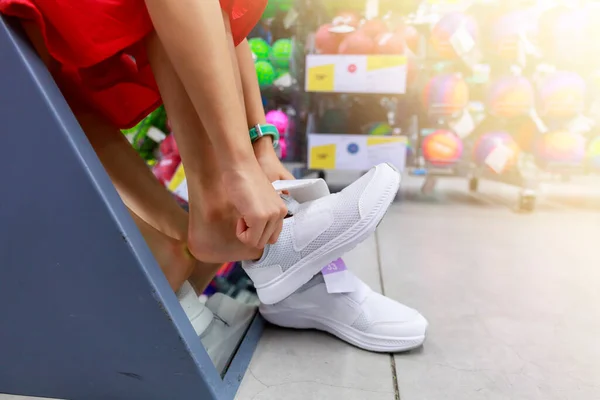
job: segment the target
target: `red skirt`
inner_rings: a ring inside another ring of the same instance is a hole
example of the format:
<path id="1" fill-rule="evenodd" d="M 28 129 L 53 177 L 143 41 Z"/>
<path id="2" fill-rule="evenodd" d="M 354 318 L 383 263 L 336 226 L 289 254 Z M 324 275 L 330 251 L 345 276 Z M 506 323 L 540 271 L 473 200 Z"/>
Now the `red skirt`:
<path id="1" fill-rule="evenodd" d="M 154 77 L 148 62 L 143 39 L 154 29 L 143 0 L 0 0 L 0 13 L 33 22 L 40 28 L 50 55 L 60 64 L 52 72 L 60 88 L 74 111 L 79 111 L 77 107 L 99 113 L 120 128 L 130 128 L 159 106 L 162 102 Z M 222 9 L 230 16 L 231 28 L 236 46 L 246 37 L 260 19 L 268 0 L 220 0 Z"/>

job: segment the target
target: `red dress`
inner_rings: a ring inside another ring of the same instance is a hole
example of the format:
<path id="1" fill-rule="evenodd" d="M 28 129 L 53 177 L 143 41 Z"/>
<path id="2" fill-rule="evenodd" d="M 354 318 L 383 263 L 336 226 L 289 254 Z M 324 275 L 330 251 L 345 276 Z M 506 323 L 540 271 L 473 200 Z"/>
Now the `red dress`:
<path id="1" fill-rule="evenodd" d="M 143 39 L 154 29 L 143 0 L 0 0 L 0 13 L 35 22 L 41 31 L 50 55 L 60 64 L 52 72 L 60 88 L 72 107 L 82 105 L 103 115 L 119 128 L 131 128 L 162 103 L 159 92 L 147 59 Z M 260 19 L 268 0 L 220 0 L 221 8 L 229 15 L 235 45 L 239 44 L 249 33 Z"/>

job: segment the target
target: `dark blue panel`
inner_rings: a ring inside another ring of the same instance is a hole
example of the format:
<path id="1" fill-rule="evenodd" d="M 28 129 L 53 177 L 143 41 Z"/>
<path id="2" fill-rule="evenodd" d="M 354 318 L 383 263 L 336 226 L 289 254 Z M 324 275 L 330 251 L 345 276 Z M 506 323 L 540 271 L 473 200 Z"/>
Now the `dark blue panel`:
<path id="1" fill-rule="evenodd" d="M 142 400 L 213 399 L 224 386 L 172 292 L 90 146 L 49 75 L 26 43 L 0 19 L 0 114 L 2 142 L 0 169 L 3 173 L 0 215 L 0 392 L 71 399 L 138 399 Z"/>

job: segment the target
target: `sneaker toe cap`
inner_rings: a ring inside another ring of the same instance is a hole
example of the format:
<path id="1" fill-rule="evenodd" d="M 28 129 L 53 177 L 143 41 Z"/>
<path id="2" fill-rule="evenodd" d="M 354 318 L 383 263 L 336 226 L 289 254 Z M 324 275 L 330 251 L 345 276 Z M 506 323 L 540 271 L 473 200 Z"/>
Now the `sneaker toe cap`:
<path id="1" fill-rule="evenodd" d="M 427 330 L 428 324 L 427 320 L 422 315 L 415 310 L 410 319 L 403 318 L 384 320 L 386 321 L 377 321 L 372 323 L 367 330 L 367 333 L 381 336 L 409 338 L 415 338 L 425 336 Z"/>
<path id="2" fill-rule="evenodd" d="M 398 191 L 400 180 L 400 176 L 397 170 L 389 164 L 380 164 L 372 169 L 368 174 L 363 177 L 365 185 L 359 200 L 359 211 L 362 218 L 366 217 L 371 211 L 388 204 Z"/>
<path id="3" fill-rule="evenodd" d="M 369 322 L 366 332 L 371 334 L 392 337 L 420 337 L 425 335 L 428 327 L 428 322 L 419 312 L 396 301 L 374 292 L 367 300 L 366 306 L 369 311 Z"/>

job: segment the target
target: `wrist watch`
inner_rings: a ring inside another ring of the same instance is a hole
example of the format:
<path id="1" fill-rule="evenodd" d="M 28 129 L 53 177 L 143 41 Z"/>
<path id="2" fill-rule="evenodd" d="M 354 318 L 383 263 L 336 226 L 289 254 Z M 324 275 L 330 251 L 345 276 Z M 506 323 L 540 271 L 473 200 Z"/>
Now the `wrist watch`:
<path id="1" fill-rule="evenodd" d="M 273 141 L 273 147 L 276 148 L 278 147 L 280 138 L 279 133 L 277 129 L 274 125 L 270 124 L 257 124 L 249 130 L 250 139 L 253 144 L 258 140 L 264 136 L 271 136 Z"/>

